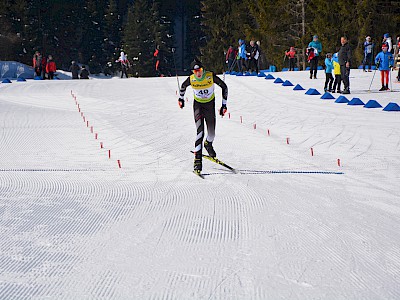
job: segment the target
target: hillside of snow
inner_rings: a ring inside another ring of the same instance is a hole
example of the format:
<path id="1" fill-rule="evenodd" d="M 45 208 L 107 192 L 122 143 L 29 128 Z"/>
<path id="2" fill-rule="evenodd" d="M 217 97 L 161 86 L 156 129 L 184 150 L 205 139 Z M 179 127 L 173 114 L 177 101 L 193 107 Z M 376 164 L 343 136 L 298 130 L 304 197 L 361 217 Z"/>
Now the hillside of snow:
<path id="1" fill-rule="evenodd" d="M 259 77 L 226 75 L 225 80 L 229 88 L 228 113 L 223 119 L 218 116 L 214 147 L 220 159 L 240 171 L 236 174 L 208 160 L 203 161 L 204 180 L 193 174 L 193 151 L 196 134 L 193 117 L 191 88 L 186 91 L 187 103 L 183 111 L 177 107 L 177 78 L 151 78 L 33 81 L 0 84 L 0 232 L 0 299 L 400 299 L 400 112 L 389 112 L 320 99 L 321 95 L 305 95 L 310 87 L 322 92 L 325 76 L 320 70 L 316 80 L 308 78 L 308 72 L 284 72 L 271 74 L 306 88 L 301 92 Z M 373 74 L 352 69 L 350 80 L 351 98 L 356 97 L 363 101 L 376 100 L 384 107 L 391 102 L 400 104 L 400 85 L 392 81 L 392 92 L 377 92 L 381 84 L 377 73 L 370 92 L 369 87 Z M 216 109 L 221 106 L 221 89 L 216 87 Z"/>

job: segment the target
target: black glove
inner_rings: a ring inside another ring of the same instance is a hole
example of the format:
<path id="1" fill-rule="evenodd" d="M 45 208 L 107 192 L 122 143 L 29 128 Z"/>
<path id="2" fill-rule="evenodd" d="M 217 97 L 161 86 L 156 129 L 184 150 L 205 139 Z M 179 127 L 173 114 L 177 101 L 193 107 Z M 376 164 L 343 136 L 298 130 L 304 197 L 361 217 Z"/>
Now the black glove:
<path id="1" fill-rule="evenodd" d="M 376 64 L 376 67 L 379 68 L 380 64 L 379 60 Z"/>
<path id="2" fill-rule="evenodd" d="M 221 108 L 220 109 L 219 114 L 223 117 L 225 114 L 227 110 L 227 108 L 226 104 L 222 104 Z"/>
<path id="3" fill-rule="evenodd" d="M 183 109 L 185 105 L 185 103 L 184 99 L 179 98 L 178 100 L 178 104 L 181 109 Z"/>

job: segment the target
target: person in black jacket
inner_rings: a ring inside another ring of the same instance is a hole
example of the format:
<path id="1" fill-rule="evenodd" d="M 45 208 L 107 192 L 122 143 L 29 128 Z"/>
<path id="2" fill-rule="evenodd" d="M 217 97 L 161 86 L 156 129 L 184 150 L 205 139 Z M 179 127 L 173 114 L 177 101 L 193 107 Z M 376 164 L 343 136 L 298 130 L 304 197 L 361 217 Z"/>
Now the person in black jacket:
<path id="1" fill-rule="evenodd" d="M 343 94 L 350 94 L 350 85 L 349 81 L 351 54 L 351 50 L 347 37 L 342 36 L 344 37 L 341 37 L 341 43 L 342 45 L 339 51 L 338 55 L 338 59 L 340 67 L 341 72 L 341 76 L 344 86 Z"/>
<path id="2" fill-rule="evenodd" d="M 82 65 L 81 73 L 80 75 L 80 79 L 89 79 L 89 73 L 85 66 L 86 65 Z"/>
<path id="3" fill-rule="evenodd" d="M 69 69 L 70 72 L 71 70 L 72 75 L 72 79 L 79 79 L 79 72 L 81 68 L 79 66 L 75 61 L 72 61 L 71 65 Z"/>

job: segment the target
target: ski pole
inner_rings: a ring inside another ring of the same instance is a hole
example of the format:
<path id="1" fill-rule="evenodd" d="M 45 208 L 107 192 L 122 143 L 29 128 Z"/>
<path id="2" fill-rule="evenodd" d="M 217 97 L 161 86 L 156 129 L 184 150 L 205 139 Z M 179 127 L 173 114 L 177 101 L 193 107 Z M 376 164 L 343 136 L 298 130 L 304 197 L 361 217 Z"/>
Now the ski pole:
<path id="1" fill-rule="evenodd" d="M 370 89 L 372 85 L 375 75 L 377 68 L 376 66 L 375 68 L 371 82 L 369 87 L 368 92 L 372 91 Z"/>
<path id="2" fill-rule="evenodd" d="M 392 72 L 392 68 L 389 69 L 389 73 L 390 87 L 390 91 L 393 92 L 392 83 L 392 78 L 391 74 Z"/>
<path id="3" fill-rule="evenodd" d="M 178 92 L 180 89 L 179 79 L 178 77 L 176 65 L 175 58 L 175 48 L 172 48 L 173 57 L 174 65 L 176 76 L 178 87 Z"/>

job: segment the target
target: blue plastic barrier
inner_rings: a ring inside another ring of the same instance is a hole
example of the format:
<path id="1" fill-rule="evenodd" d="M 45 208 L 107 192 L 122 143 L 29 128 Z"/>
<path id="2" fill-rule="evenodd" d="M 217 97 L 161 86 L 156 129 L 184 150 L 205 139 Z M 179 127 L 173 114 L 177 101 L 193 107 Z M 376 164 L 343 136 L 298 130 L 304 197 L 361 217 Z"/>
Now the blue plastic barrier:
<path id="1" fill-rule="evenodd" d="M 0 78 L 4 78 L 17 79 L 18 77 L 22 77 L 26 79 L 33 79 L 34 74 L 34 70 L 33 68 L 21 63 L 13 61 L 0 61 Z"/>

